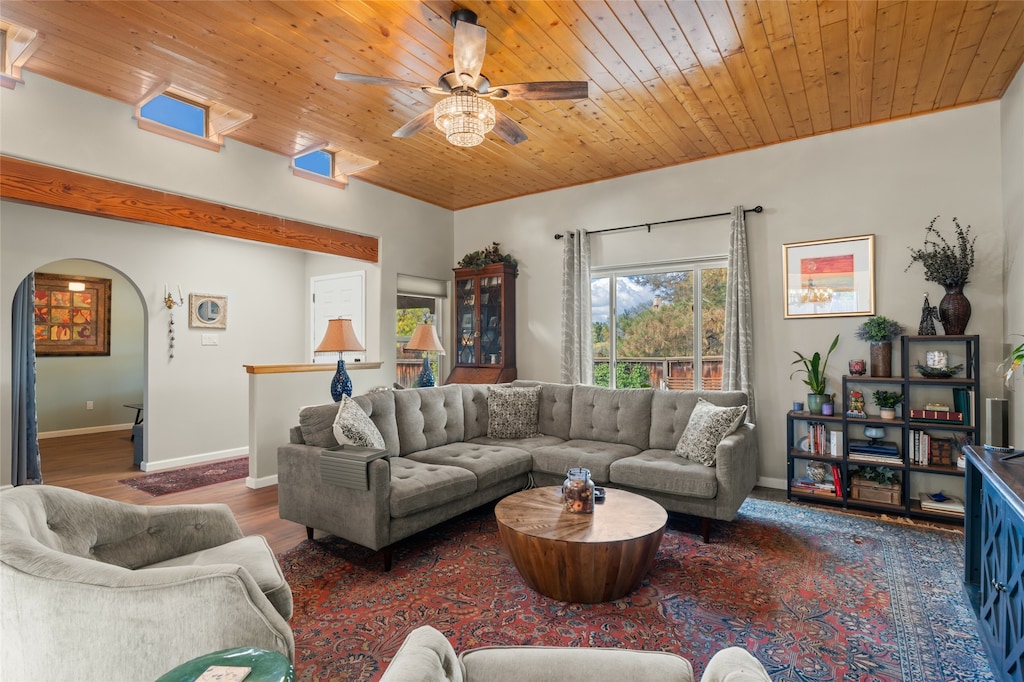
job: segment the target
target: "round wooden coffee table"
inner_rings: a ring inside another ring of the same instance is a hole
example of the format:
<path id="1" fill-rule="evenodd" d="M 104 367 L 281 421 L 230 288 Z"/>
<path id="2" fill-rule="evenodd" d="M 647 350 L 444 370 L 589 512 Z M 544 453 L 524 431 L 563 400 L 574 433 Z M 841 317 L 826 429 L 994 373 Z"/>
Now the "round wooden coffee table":
<path id="1" fill-rule="evenodd" d="M 528 585 L 539 593 L 557 600 L 580 603 L 597 603 L 615 600 L 636 589 L 652 565 L 667 522 L 667 513 L 659 504 L 636 494 L 608 488 L 605 503 L 596 505 L 594 514 L 580 514 L 564 511 L 559 487 L 544 487 L 523 491 L 506 497 L 497 504 L 495 512 L 500 535 L 517 569 Z"/>

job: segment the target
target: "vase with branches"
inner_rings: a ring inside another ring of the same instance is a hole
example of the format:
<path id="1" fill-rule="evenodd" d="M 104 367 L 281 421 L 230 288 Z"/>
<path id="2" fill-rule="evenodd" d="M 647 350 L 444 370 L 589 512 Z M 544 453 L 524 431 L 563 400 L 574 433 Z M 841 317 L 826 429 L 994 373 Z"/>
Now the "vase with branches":
<path id="1" fill-rule="evenodd" d="M 904 271 L 908 270 L 916 263 L 920 263 L 925 270 L 925 280 L 937 283 L 944 287 L 946 293 L 939 305 L 939 317 L 946 335 L 959 335 L 964 333 L 971 314 L 970 301 L 963 295 L 963 288 L 969 281 L 969 275 L 975 261 L 975 237 L 971 237 L 971 226 L 962 227 L 957 218 L 953 218 L 955 236 L 951 244 L 935 226 L 939 216 L 935 216 L 927 228 L 923 247 L 918 249 L 910 247 L 911 261 Z"/>

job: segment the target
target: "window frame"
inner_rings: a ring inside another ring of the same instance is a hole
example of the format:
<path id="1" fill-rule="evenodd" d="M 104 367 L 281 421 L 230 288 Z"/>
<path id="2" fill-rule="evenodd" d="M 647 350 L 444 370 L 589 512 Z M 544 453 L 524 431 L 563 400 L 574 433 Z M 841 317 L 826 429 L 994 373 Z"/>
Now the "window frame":
<path id="1" fill-rule="evenodd" d="M 712 269 L 724 269 L 728 278 L 728 255 L 716 255 L 712 256 L 646 263 L 591 267 L 591 280 L 605 278 L 609 280 L 608 321 L 609 349 L 609 387 L 615 388 L 619 360 L 617 352 L 617 306 L 616 283 L 618 278 L 623 277 L 681 272 L 692 272 L 694 329 L 692 354 L 693 362 L 694 390 L 708 390 L 703 387 L 703 295 L 703 282 L 702 271 Z M 591 313 L 593 318 L 593 300 L 591 296 Z"/>

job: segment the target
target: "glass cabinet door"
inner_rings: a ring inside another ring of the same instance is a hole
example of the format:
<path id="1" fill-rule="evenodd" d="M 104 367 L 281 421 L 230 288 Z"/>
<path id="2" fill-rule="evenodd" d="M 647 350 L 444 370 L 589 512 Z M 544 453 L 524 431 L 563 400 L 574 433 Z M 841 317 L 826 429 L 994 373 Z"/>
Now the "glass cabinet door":
<path id="1" fill-rule="evenodd" d="M 480 364 L 498 365 L 502 363 L 502 345 L 503 331 L 501 327 L 502 321 L 502 276 L 491 276 L 480 279 Z"/>
<path id="2" fill-rule="evenodd" d="M 474 364 L 478 363 L 477 342 L 479 331 L 476 312 L 476 280 L 466 279 L 457 282 L 456 303 L 457 339 L 457 364 Z"/>

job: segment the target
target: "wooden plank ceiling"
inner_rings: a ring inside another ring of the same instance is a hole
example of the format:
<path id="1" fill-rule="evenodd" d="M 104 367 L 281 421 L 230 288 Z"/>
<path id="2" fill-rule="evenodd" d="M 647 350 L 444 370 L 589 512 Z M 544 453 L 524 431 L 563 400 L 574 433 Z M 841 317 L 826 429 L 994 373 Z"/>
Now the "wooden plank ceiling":
<path id="1" fill-rule="evenodd" d="M 610 178 L 848 128 L 1000 98 L 1024 60 L 1024 3 L 1017 0 L 863 1 L 815 0 L 620 0 L 569 2 L 398 1 L 256 1 L 153 2 L 96 0 L 64 2 L 5 0 L 0 9 L 3 19 L 40 31 L 43 41 L 24 69 L 131 105 L 163 81 L 255 115 L 228 137 L 286 156 L 326 140 L 380 163 L 354 177 L 453 210 L 552 189 Z M 391 138 L 391 132 L 436 103 L 437 97 L 417 91 L 337 82 L 333 74 L 342 71 L 434 84 L 452 65 L 450 12 L 457 7 L 472 9 L 488 32 L 483 72 L 493 84 L 554 80 L 589 80 L 590 98 L 582 101 L 496 101 L 495 106 L 520 124 L 530 139 L 512 147 L 490 135 L 481 146 L 465 149 L 450 146 L 432 125 L 410 139 Z"/>

